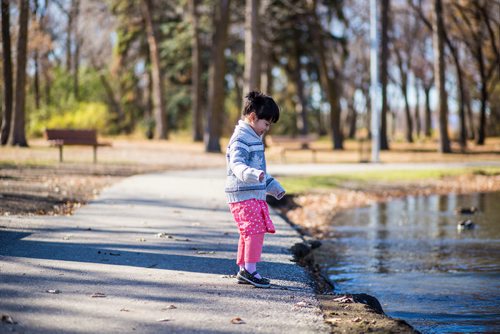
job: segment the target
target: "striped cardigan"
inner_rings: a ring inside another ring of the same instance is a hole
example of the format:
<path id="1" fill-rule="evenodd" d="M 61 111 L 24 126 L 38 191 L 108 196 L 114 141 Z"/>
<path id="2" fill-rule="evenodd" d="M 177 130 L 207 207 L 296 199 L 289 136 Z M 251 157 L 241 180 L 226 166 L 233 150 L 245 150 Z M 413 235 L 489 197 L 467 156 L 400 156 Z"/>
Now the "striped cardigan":
<path id="1" fill-rule="evenodd" d="M 225 186 L 225 191 L 228 203 L 235 203 L 250 199 L 254 199 L 265 200 L 267 194 L 271 195 L 279 200 L 284 196 L 285 192 L 281 185 L 266 172 L 266 164 L 262 139 L 252 128 L 248 123 L 240 120 L 235 128 L 234 132 L 229 142 L 226 153 L 227 170 L 227 174 Z M 259 177 L 263 171 L 265 176 L 262 182 L 259 181 Z"/>

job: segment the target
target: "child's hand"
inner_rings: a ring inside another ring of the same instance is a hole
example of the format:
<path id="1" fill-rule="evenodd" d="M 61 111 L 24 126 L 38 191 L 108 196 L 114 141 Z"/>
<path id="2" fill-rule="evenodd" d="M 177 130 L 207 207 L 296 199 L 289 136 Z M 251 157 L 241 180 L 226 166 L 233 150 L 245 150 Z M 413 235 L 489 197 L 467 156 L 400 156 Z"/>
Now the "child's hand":
<path id="1" fill-rule="evenodd" d="M 264 180 L 265 174 L 263 171 L 259 176 L 259 182 L 262 182 Z"/>

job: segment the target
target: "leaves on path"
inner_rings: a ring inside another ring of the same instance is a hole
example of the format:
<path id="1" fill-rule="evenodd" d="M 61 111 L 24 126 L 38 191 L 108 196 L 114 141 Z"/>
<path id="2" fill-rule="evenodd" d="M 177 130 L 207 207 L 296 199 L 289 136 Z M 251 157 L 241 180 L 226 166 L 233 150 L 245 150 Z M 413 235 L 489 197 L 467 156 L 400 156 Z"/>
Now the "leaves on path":
<path id="1" fill-rule="evenodd" d="M 56 289 L 50 289 L 46 290 L 47 293 L 56 294 L 60 294 L 61 292 L 60 290 Z"/>
<path id="2" fill-rule="evenodd" d="M 229 321 L 233 324 L 245 324 L 245 321 L 239 317 L 236 317 L 230 320 L 232 321 Z"/>
<path id="3" fill-rule="evenodd" d="M 175 238 L 173 236 L 163 232 L 161 233 L 157 233 L 156 236 L 158 238 L 166 238 L 171 239 Z"/>
<path id="4" fill-rule="evenodd" d="M 92 295 L 90 296 L 93 298 L 103 298 L 107 297 L 106 294 L 99 292 L 97 292 Z"/>
<path id="5" fill-rule="evenodd" d="M 197 251 L 196 254 L 215 254 L 215 251 Z"/>

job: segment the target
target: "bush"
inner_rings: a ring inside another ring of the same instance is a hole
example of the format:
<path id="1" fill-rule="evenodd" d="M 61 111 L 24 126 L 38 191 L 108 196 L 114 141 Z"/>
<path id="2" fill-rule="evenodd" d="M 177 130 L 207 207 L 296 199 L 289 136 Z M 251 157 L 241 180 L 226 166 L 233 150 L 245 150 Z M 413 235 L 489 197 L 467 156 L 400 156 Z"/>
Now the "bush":
<path id="1" fill-rule="evenodd" d="M 47 108 L 42 108 L 36 113 L 31 114 L 28 129 L 28 136 L 41 136 L 46 128 L 55 128 L 94 129 L 101 133 L 106 132 L 107 125 L 109 121 L 109 115 L 106 104 L 99 102 L 80 102 L 66 107 L 69 109 L 54 111 Z"/>

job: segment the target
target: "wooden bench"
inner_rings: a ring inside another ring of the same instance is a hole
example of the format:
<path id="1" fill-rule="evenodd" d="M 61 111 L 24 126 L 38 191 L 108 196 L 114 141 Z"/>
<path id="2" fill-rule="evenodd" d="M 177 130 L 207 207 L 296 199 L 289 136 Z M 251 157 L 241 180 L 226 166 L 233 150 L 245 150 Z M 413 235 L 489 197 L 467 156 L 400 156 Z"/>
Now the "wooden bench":
<path id="1" fill-rule="evenodd" d="M 97 138 L 97 134 L 96 130 L 90 129 L 45 129 L 45 137 L 49 142 L 51 146 L 55 146 L 59 147 L 59 161 L 62 162 L 63 160 L 63 146 L 68 145 L 74 145 L 93 146 L 93 162 L 96 163 L 97 161 L 97 147 L 102 146 L 111 146 L 111 143 L 103 142 L 98 142 Z"/>
<path id="2" fill-rule="evenodd" d="M 308 135 L 286 136 L 280 136 L 270 135 L 267 136 L 268 142 L 271 147 L 276 147 L 280 150 L 281 160 L 285 163 L 285 157 L 286 151 L 297 150 L 308 150 L 312 152 L 313 162 L 316 162 L 316 153 L 318 149 L 311 147 L 311 143 L 318 139 L 318 135 Z"/>

